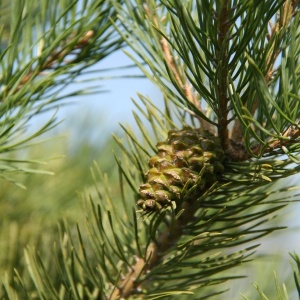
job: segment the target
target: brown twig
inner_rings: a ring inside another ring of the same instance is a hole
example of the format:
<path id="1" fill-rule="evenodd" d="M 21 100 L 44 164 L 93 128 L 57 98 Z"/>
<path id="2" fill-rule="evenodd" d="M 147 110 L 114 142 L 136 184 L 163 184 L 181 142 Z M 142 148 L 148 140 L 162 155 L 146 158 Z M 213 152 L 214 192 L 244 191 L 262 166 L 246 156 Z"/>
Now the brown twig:
<path id="1" fill-rule="evenodd" d="M 201 113 L 206 114 L 201 107 L 201 102 L 199 96 L 197 92 L 193 90 L 192 84 L 190 84 L 185 75 L 183 67 L 178 65 L 171 52 L 169 43 L 165 37 L 160 38 L 160 45 L 163 52 L 165 61 L 169 69 L 172 73 L 176 81 L 177 85 L 183 93 L 188 101 L 190 101 Z M 214 128 L 212 124 L 207 121 L 190 110 L 187 110 L 191 115 L 199 120 L 201 127 L 207 130 L 212 133 L 214 133 Z M 147 16 L 154 24 L 158 29 L 160 26 L 157 17 L 154 10 L 150 11 L 146 5 L 144 7 Z"/>
<path id="2" fill-rule="evenodd" d="M 159 264 L 162 260 L 166 252 L 175 245 L 178 240 L 182 237 L 185 226 L 187 224 L 192 220 L 194 215 L 197 208 L 195 202 L 191 199 L 184 202 L 181 208 L 184 210 L 180 217 L 175 220 L 172 228 L 168 227 L 159 236 L 155 242 L 150 243 L 147 252 L 146 259 L 141 258 L 137 259 L 135 264 L 130 271 L 124 278 L 119 281 L 118 286 L 114 290 L 112 294 L 109 299 L 112 300 L 121 299 L 125 299 L 132 295 L 139 294 L 139 290 L 141 290 L 141 285 L 144 283 L 136 280 L 141 273 L 145 274 Z M 140 298 L 143 298 L 141 294 Z"/>
<path id="3" fill-rule="evenodd" d="M 14 88 L 13 94 L 17 93 L 24 85 L 30 82 L 40 75 L 44 72 L 51 69 L 55 64 L 64 60 L 64 58 L 71 54 L 75 50 L 84 48 L 86 45 L 94 35 L 94 30 L 90 30 L 84 34 L 72 48 L 66 48 L 63 50 L 58 49 L 54 49 L 53 51 L 45 61 L 42 65 L 37 65 L 35 69 L 30 69 L 22 78 L 19 83 L 17 87 Z M 66 45 L 68 45 L 74 37 L 75 35 L 74 33 L 70 38 L 63 42 Z M 68 64 L 72 63 L 72 61 L 64 61 L 64 63 Z M 5 91 L 9 92 L 9 88 Z"/>
<path id="4" fill-rule="evenodd" d="M 136 258 L 136 263 L 132 266 L 131 271 L 126 274 L 118 283 L 109 299 L 112 300 L 121 299 L 125 299 L 132 295 L 140 294 L 139 292 L 143 283 L 136 280 L 141 273 L 145 274 L 159 264 L 162 260 L 166 252 L 173 247 L 183 234 L 183 230 L 186 226 L 193 218 L 194 215 L 197 210 L 197 203 L 193 202 L 192 198 L 184 202 L 182 206 L 183 212 L 178 219 L 176 219 L 172 228 L 168 227 L 160 234 L 155 242 L 151 242 L 147 250 L 146 258 Z M 264 153 L 271 153 L 284 146 L 288 146 L 295 142 L 296 139 L 300 137 L 300 129 L 290 127 L 284 132 L 283 137 L 289 139 L 287 140 L 275 141 L 264 149 Z M 245 160 L 250 158 L 249 154 L 244 151 L 243 157 L 241 156 L 239 160 Z M 257 152 L 257 155 L 261 149 L 258 146 L 257 149 L 253 149 L 253 152 Z M 242 145 L 235 145 L 236 149 Z M 139 298 L 143 298 L 141 294 Z"/>
<path id="5" fill-rule="evenodd" d="M 291 1 L 287 0 L 283 6 L 283 10 L 282 13 L 275 23 L 269 22 L 270 30 L 266 37 L 269 42 L 273 44 L 270 48 L 274 48 L 277 39 L 274 39 L 273 36 L 277 35 L 279 31 L 283 31 L 281 30 L 288 25 L 292 18 L 295 13 L 298 4 L 298 0 L 293 0 Z M 274 66 L 277 59 L 281 52 L 281 46 L 272 52 L 267 59 L 266 65 L 269 66 L 266 72 L 265 77 L 265 83 L 269 86 L 273 77 L 275 71 Z M 231 132 L 231 139 L 236 143 L 243 143 L 243 131 L 241 123 L 239 119 L 236 119 Z M 257 96 L 251 108 L 251 113 L 253 116 L 258 107 L 259 103 L 259 99 Z"/>
<path id="6" fill-rule="evenodd" d="M 228 20 L 230 10 L 228 8 L 229 1 L 225 0 L 217 18 L 218 22 L 218 50 L 216 53 L 216 64 L 220 70 L 216 73 L 217 78 L 217 82 L 216 89 L 219 106 L 217 116 L 218 114 L 218 135 L 221 141 L 221 145 L 225 152 L 231 151 L 231 144 L 229 139 L 228 124 L 228 102 L 229 100 L 227 92 L 228 88 L 228 59 L 228 40 L 225 40 L 225 37 L 228 33 L 231 24 Z"/>
<path id="7" fill-rule="evenodd" d="M 252 148 L 252 152 L 257 155 L 271 154 L 271 155 L 284 147 L 287 147 L 295 143 L 299 143 L 299 141 L 297 140 L 300 136 L 300 129 L 292 126 L 291 126 L 281 135 L 284 139 L 272 141 L 270 144 L 262 149 L 262 146 L 260 145 L 255 146 Z"/>
<path id="8" fill-rule="evenodd" d="M 188 82 L 185 76 L 180 75 L 180 69 L 176 63 L 170 50 L 169 44 L 165 38 L 162 38 L 160 42 L 161 43 L 161 47 L 163 51 L 165 60 L 175 79 L 178 85 L 185 95 L 185 96 L 198 110 L 204 114 L 203 110 L 200 106 L 201 103 L 199 99 L 198 95 L 193 89 L 192 85 Z M 199 116 L 190 111 L 188 112 L 198 119 L 201 125 L 201 127 L 213 133 L 214 130 L 212 124 L 211 124 Z M 182 74 L 185 71 L 181 71 Z"/>

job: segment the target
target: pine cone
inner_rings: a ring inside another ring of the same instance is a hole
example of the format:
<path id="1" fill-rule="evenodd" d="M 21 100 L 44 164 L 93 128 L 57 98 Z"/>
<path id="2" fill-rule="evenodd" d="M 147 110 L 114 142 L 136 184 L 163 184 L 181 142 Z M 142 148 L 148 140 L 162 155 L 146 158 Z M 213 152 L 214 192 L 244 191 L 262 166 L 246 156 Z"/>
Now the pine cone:
<path id="1" fill-rule="evenodd" d="M 146 172 L 147 182 L 141 185 L 139 191 L 140 198 L 136 204 L 146 211 L 153 211 L 158 210 L 169 205 L 174 201 L 179 208 L 183 201 L 192 201 L 200 196 L 208 188 L 217 181 L 224 169 L 222 162 L 225 157 L 224 153 L 220 146 L 219 139 L 207 131 L 202 129 L 194 129 L 187 127 L 179 131 L 173 130 L 169 132 L 167 141 L 158 143 L 157 146 L 158 151 L 157 155 L 150 158 L 149 163 L 150 169 Z"/>

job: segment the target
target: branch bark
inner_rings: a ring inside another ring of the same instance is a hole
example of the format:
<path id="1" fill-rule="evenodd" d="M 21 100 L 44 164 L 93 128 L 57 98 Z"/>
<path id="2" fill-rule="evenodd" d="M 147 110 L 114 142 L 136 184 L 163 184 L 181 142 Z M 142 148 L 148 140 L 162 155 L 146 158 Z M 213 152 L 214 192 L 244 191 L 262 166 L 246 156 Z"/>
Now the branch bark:
<path id="1" fill-rule="evenodd" d="M 66 64 L 72 64 L 76 59 L 69 61 L 64 60 L 67 56 L 74 53 L 73 51 L 79 49 L 83 49 L 90 40 L 94 35 L 94 30 L 90 30 L 84 34 L 72 48 L 59 49 L 57 48 L 53 50 L 42 65 L 39 65 L 34 69 L 31 68 L 26 74 L 24 74 L 18 85 L 12 90 L 13 94 L 17 93 L 24 85 L 41 75 L 46 71 L 52 69 L 57 63 L 62 62 Z M 75 32 L 73 36 L 72 34 L 67 40 L 63 41 L 64 46 L 69 44 L 75 36 Z M 12 89 L 9 87 L 7 87 L 6 91 L 7 93 Z M 0 99 L 0 102 L 5 100 L 4 99 Z"/>
<path id="2" fill-rule="evenodd" d="M 184 68 L 178 64 L 174 58 L 167 39 L 162 36 L 161 40 L 159 36 L 158 37 L 160 40 L 160 45 L 163 52 L 165 61 L 169 69 L 172 73 L 175 79 L 178 86 L 187 99 L 202 113 L 205 115 L 205 113 L 201 107 L 201 101 L 197 92 L 193 88 L 187 79 L 185 73 Z M 197 118 L 202 128 L 207 130 L 212 133 L 214 133 L 214 126 L 210 123 L 189 110 L 188 112 L 194 117 Z M 161 28 L 156 14 L 154 10 L 150 11 L 145 4 L 145 11 L 147 16 L 153 23 L 157 28 Z"/>
<path id="3" fill-rule="evenodd" d="M 130 271 L 123 279 L 119 281 L 118 286 L 114 290 L 109 299 L 110 300 L 125 299 L 134 294 L 138 294 L 142 284 L 136 280 L 141 273 L 146 273 L 152 269 L 159 264 L 162 260 L 166 252 L 171 249 L 182 236 L 183 234 L 183 230 L 188 223 L 192 220 L 197 209 L 194 201 L 185 201 L 182 206 L 183 212 L 178 219 L 175 220 L 171 230 L 171 227 L 167 227 L 155 242 L 151 242 L 147 250 L 146 259 L 140 258 L 137 259 L 135 264 Z M 139 297 L 143 298 L 142 295 Z"/>
<path id="4" fill-rule="evenodd" d="M 230 27 L 228 20 L 229 12 L 229 0 L 224 0 L 223 5 L 218 16 L 218 49 L 216 57 L 216 63 L 220 68 L 217 77 L 216 93 L 220 104 L 218 114 L 218 135 L 228 158 L 235 161 L 244 161 L 250 159 L 251 155 L 246 151 L 243 145 L 242 128 L 238 120 L 235 122 L 230 139 L 228 128 L 228 102 L 229 100 L 227 92 L 228 86 L 227 78 L 228 72 L 228 53 L 226 44 L 226 35 Z M 109 300 L 123 299 L 127 298 L 131 295 L 138 295 L 143 283 L 136 279 L 142 274 L 145 274 L 159 264 L 162 260 L 165 254 L 176 244 L 183 234 L 183 228 L 192 220 L 197 208 L 193 201 L 185 201 L 181 209 L 185 210 L 175 222 L 172 228 L 168 227 L 159 235 L 156 241 L 151 242 L 147 249 L 145 258 L 137 258 L 136 262 L 128 273 L 118 283 L 110 297 Z M 182 78 L 182 74 L 177 70 L 181 69 L 176 64 L 171 53 L 167 40 L 163 37 L 161 44 L 165 60 L 169 68 L 173 73 L 175 79 L 188 99 L 195 105 L 197 105 L 196 96 L 191 89 Z M 284 139 L 271 142 L 268 147 L 262 149 L 260 145 L 252 147 L 252 152 L 257 155 L 270 154 L 277 150 L 295 143 L 300 136 L 300 129 L 289 127 L 283 134 Z M 287 1 L 284 7 L 284 17 L 277 22 L 286 27 L 296 7 L 296 1 Z M 277 49 L 269 59 L 267 63 L 269 67 L 266 73 L 265 77 L 266 83 L 270 82 L 273 75 L 275 62 L 281 50 Z M 252 113 L 254 114 L 259 104 L 257 99 L 252 108 Z M 282 27 L 275 25 L 275 27 L 271 27 L 273 34 Z M 208 126 L 204 122 L 203 127 Z M 141 294 L 140 298 L 143 298 Z"/>
<path id="5" fill-rule="evenodd" d="M 226 153 L 229 149 L 230 145 L 228 129 L 228 101 L 229 101 L 227 93 L 228 83 L 227 76 L 228 78 L 228 40 L 226 36 L 230 27 L 230 23 L 228 20 L 229 11 L 228 7 L 229 1 L 225 0 L 223 3 L 219 13 L 220 14 L 216 16 L 218 24 L 218 49 L 216 53 L 216 64 L 219 70 L 216 75 L 217 77 L 217 84 L 216 89 L 219 106 L 218 115 L 218 135 L 220 139 L 222 148 Z"/>

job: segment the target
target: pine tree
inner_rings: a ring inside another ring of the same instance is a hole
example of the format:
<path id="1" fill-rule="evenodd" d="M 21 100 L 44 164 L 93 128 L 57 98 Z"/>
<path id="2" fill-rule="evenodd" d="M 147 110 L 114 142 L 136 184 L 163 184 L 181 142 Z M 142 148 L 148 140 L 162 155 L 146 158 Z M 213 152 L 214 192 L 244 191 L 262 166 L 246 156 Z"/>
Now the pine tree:
<path id="1" fill-rule="evenodd" d="M 5 154 L 24 145 L 54 125 L 53 118 L 40 130 L 29 137 L 18 139 L 17 135 L 34 115 L 51 108 L 71 95 L 58 96 L 58 91 L 79 76 L 89 67 L 125 44 L 132 50 L 127 52 L 134 62 L 161 91 L 164 97 L 163 108 L 155 106 L 149 98 L 139 94 L 134 115 L 138 130 L 122 125 L 126 139 L 114 137 L 117 145 L 123 152 L 115 157 L 118 170 L 118 183 L 108 179 L 95 162 L 91 172 L 96 188 L 80 195 L 85 205 L 85 224 L 74 224 L 74 220 L 62 221 L 45 242 L 42 231 L 24 251 L 24 257 L 19 254 L 10 265 L 11 269 L 2 278 L 0 297 L 7 299 L 205 299 L 215 296 L 215 299 L 227 299 L 224 282 L 242 279 L 241 267 L 258 258 L 259 246 L 267 235 L 282 229 L 283 225 L 272 221 L 288 203 L 297 201 L 297 195 L 291 196 L 292 186 L 281 188 L 276 184 L 279 180 L 299 173 L 299 66 L 300 50 L 298 1 L 175 0 L 73 1 L 44 1 L 38 6 L 24 0 L 11 11 L 12 18 L 2 30 L 1 55 L 1 153 Z M 34 170 L 19 167 L 22 161 L 1 154 L 1 177 L 23 186 L 10 175 L 13 171 L 31 172 Z M 251 299 L 289 299 L 287 288 L 275 277 L 274 293 L 267 296 L 258 285 Z M 294 288 L 300 296 L 300 257 L 292 253 Z"/>

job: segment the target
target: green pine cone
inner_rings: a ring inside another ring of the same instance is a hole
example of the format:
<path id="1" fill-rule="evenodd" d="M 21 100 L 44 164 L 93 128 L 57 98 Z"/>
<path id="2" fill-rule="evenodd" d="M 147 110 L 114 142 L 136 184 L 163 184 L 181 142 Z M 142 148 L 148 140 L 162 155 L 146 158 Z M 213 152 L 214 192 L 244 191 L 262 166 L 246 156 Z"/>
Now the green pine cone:
<path id="1" fill-rule="evenodd" d="M 174 201 L 179 208 L 183 201 L 191 201 L 198 198 L 204 191 L 217 181 L 224 169 L 222 162 L 225 157 L 224 153 L 220 146 L 219 139 L 207 131 L 202 129 L 194 129 L 187 127 L 179 131 L 173 130 L 169 132 L 167 141 L 158 143 L 157 146 L 158 153 L 149 160 L 150 169 L 146 172 L 147 182 L 141 185 L 139 191 L 140 198 L 136 204 L 146 211 L 153 211 L 158 210 L 169 205 Z"/>

